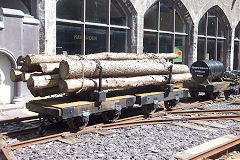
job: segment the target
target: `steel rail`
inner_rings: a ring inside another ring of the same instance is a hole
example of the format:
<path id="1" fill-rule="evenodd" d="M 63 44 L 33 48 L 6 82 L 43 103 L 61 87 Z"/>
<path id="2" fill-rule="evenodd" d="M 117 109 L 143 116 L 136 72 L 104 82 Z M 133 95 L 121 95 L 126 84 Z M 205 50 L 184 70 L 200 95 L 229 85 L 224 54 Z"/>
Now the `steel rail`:
<path id="1" fill-rule="evenodd" d="M 184 103 L 181 107 L 180 105 L 179 109 L 183 108 L 182 109 L 196 106 L 201 105 L 208 104 L 214 102 L 213 100 L 209 100 L 200 102 L 199 101 L 191 103 L 185 104 Z"/>
<path id="2" fill-rule="evenodd" d="M 9 136 L 13 136 L 25 134 L 32 133 L 38 130 L 39 127 L 37 126 L 38 127 L 34 127 L 26 128 L 21 130 L 17 130 L 8 132 L 4 132 L 0 133 L 0 135 L 4 138 L 8 138 Z"/>
<path id="3" fill-rule="evenodd" d="M 220 116 L 212 116 L 198 117 L 178 118 L 167 119 L 157 118 L 153 119 L 153 118 L 147 120 L 142 117 L 144 116 L 137 116 L 125 118 L 117 121 L 117 122 L 109 124 L 100 124 L 93 126 L 86 127 L 83 131 L 79 131 L 83 133 L 91 128 L 91 130 L 96 130 L 96 128 L 106 129 L 119 128 L 131 126 L 142 125 L 149 124 L 168 123 L 175 121 L 188 121 L 203 120 L 207 120 L 226 119 L 231 119 L 240 118 L 240 115 L 228 115 L 226 116 L 222 115 Z M 166 112 L 169 114 L 188 114 L 201 112 L 202 113 L 207 113 L 214 112 L 212 113 L 219 112 L 233 112 L 240 111 L 240 110 L 209 110 L 211 111 L 205 110 L 207 111 L 176 111 Z M 37 130 L 39 128 L 37 127 L 31 127 L 33 128 L 29 128 L 22 130 L 18 131 L 6 132 L 0 134 L 3 136 L 8 136 L 21 134 L 26 133 L 30 133 Z M 52 141 L 50 140 L 52 139 L 48 137 L 56 137 L 53 135 L 51 136 L 42 137 L 40 138 L 35 140 L 29 140 L 21 142 L 18 143 L 22 144 L 21 143 L 31 144 L 35 144 L 35 141 L 41 141 L 45 142 L 45 140 L 41 140 L 44 139 L 50 139 L 46 141 Z M 60 133 L 60 135 L 55 135 L 58 137 L 70 132 L 62 132 L 64 133 Z"/>
<path id="4" fill-rule="evenodd" d="M 19 122 L 27 120 L 37 119 L 39 117 L 37 116 L 25 116 L 23 117 L 19 117 L 7 119 L 0 120 L 0 124 L 10 123 Z"/>
<path id="5" fill-rule="evenodd" d="M 168 114 L 195 114 L 210 113 L 229 113 L 236 112 L 240 112 L 240 109 L 217 109 L 213 110 L 187 110 L 177 111 L 173 111 L 165 112 Z"/>
<path id="6" fill-rule="evenodd" d="M 159 124 L 164 123 L 168 123 L 178 121 L 190 122 L 192 121 L 207 120 L 205 121 L 212 120 L 218 120 L 235 119 L 240 119 L 240 115 L 222 115 L 220 116 L 204 116 L 198 117 L 176 118 L 166 119 L 160 118 L 156 118 L 148 120 L 144 120 L 128 122 L 118 123 L 109 124 L 101 126 L 102 129 L 113 129 L 127 127 L 131 126 L 148 125 Z"/>
<path id="7" fill-rule="evenodd" d="M 1 146 L 0 151 L 0 160 L 12 160 L 12 156 L 11 158 L 10 153 L 11 152 L 9 149 L 5 148 L 2 148 Z"/>
<path id="8" fill-rule="evenodd" d="M 13 150 L 29 146 L 35 144 L 46 143 L 44 142 L 54 141 L 66 136 L 70 134 L 70 135 L 75 133 L 67 132 L 61 132 L 63 133 L 59 133 L 55 134 L 42 137 L 38 138 L 36 138 L 29 140 L 18 142 L 11 144 L 7 145 L 7 147 L 11 149 L 12 150 Z M 88 132 L 92 132 L 98 129 L 92 126 L 88 126 L 90 127 L 87 127 L 82 130 L 77 132 L 77 134 L 86 133 Z"/>
<path id="9" fill-rule="evenodd" d="M 157 124 L 164 123 L 168 123 L 176 121 L 189 121 L 208 120 L 212 120 L 229 119 L 233 119 L 240 118 L 240 115 L 229 115 L 225 116 L 213 116 L 197 117 L 181 118 L 165 119 L 159 118 L 151 120 L 143 120 L 135 121 L 123 122 L 119 122 L 111 124 L 101 124 L 93 126 L 87 127 L 84 129 L 74 134 L 80 134 L 84 133 L 97 131 L 99 129 L 114 129 L 126 127 L 144 125 Z M 60 139 L 61 138 L 68 135 L 69 136 L 71 136 L 73 134 L 69 132 L 63 132 L 61 133 L 60 133 L 43 137 L 19 142 L 11 144 L 10 143 L 7 147 L 11 149 L 9 150 L 14 150 L 20 148 L 26 147 L 34 144 L 38 144 L 47 142 Z"/>

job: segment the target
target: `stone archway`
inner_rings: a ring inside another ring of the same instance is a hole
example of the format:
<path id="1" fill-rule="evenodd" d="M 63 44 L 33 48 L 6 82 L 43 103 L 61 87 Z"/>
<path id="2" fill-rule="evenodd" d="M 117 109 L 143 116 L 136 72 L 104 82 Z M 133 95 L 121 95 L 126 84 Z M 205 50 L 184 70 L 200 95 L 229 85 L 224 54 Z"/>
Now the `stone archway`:
<path id="1" fill-rule="evenodd" d="M 212 3 L 208 3 L 202 8 L 201 13 L 203 15 L 199 16 L 198 23 L 200 22 L 201 18 L 205 15 L 206 15 L 211 12 L 213 15 L 217 17 L 219 22 L 220 22 L 222 29 L 224 33 L 223 36 L 218 36 L 218 34 L 215 36 L 217 40 L 221 39 L 221 37 L 223 37 L 225 38 L 223 46 L 223 50 L 220 55 L 219 57 L 221 57 L 221 60 L 218 59 L 218 60 L 223 62 L 223 63 L 227 69 L 231 69 L 229 68 L 231 65 L 231 51 L 232 47 L 231 43 L 232 39 L 232 33 L 233 31 L 229 20 L 223 8 L 220 7 L 216 2 Z M 206 52 L 207 41 L 204 45 L 205 49 L 203 50 Z M 219 54 L 215 52 L 219 52 L 216 50 L 212 53 L 217 54 Z M 207 34 L 203 36 L 208 36 Z M 215 57 L 217 57 L 216 54 Z M 217 32 L 217 27 L 216 30 Z M 209 39 L 211 38 L 206 38 Z"/>
<path id="2" fill-rule="evenodd" d="M 9 51 L 5 49 L 1 48 L 0 49 L 0 54 L 2 54 L 6 56 L 7 56 L 10 61 L 11 65 L 12 68 L 16 69 L 17 68 L 17 64 L 16 61 L 17 61 L 14 55 Z"/>
<path id="3" fill-rule="evenodd" d="M 192 17 L 189 11 L 186 7 L 181 0 L 175 0 L 163 1 L 163 2 L 159 0 L 148 0 L 144 6 L 143 13 L 144 13 L 143 17 L 145 17 L 145 15 L 149 10 L 152 7 L 160 2 L 161 3 L 166 3 L 173 8 L 174 8 L 174 12 L 176 11 L 181 19 L 182 22 L 184 22 L 185 29 L 184 32 L 185 36 L 183 41 L 182 39 L 182 48 L 184 48 L 184 49 L 181 59 L 181 63 L 187 64 L 191 64 L 193 55 L 193 48 L 192 46 L 194 25 Z M 173 33 L 171 34 L 174 35 L 174 38 L 178 36 L 178 33 L 174 30 L 173 29 L 169 31 Z M 144 21 L 143 23 L 143 28 L 146 32 L 150 33 L 152 31 L 149 31 L 144 28 Z M 172 46 L 175 46 L 174 41 Z M 156 52 L 159 52 L 160 48 L 159 50 L 156 50 Z M 158 33 L 160 32 L 156 30 L 155 32 L 159 32 Z M 175 52 L 173 47 L 172 51 L 174 51 Z M 143 37 L 144 40 L 144 34 L 142 37 Z M 158 48 L 159 46 L 155 47 Z M 156 45 L 158 43 L 157 41 Z"/>
<path id="4" fill-rule="evenodd" d="M 1 63 L 0 66 L 1 82 L 2 82 L 0 85 L 1 90 L 2 96 L 0 93 L 0 103 L 8 103 L 20 101 L 20 85 L 17 81 L 17 83 L 12 82 L 10 78 L 10 71 L 12 68 L 16 69 L 17 67 L 16 59 L 14 55 L 9 51 L 5 49 L 0 48 L 0 59 Z"/>

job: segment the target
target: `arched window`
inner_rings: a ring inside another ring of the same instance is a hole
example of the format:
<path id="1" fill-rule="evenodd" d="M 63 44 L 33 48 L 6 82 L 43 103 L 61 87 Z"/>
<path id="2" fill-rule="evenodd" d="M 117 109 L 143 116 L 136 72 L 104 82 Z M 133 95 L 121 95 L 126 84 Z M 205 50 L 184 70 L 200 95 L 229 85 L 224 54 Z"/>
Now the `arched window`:
<path id="1" fill-rule="evenodd" d="M 166 0 L 161 0 L 155 4 L 150 8 L 147 11 L 144 16 L 144 52 L 153 53 L 171 53 L 175 52 L 175 53 L 179 54 L 179 58 L 174 61 L 181 64 L 183 61 L 183 56 L 185 49 L 185 39 L 187 35 L 186 32 L 186 26 L 180 15 L 174 6 Z"/>
<path id="2" fill-rule="evenodd" d="M 235 30 L 234 46 L 234 53 L 233 68 L 235 70 L 240 70 L 240 63 L 239 65 L 240 61 L 240 22 L 239 22 Z"/>
<path id="3" fill-rule="evenodd" d="M 222 61 L 223 63 L 223 57 L 225 41 L 226 41 L 224 29 L 220 19 L 214 10 L 212 10 L 214 9 L 210 10 L 206 13 L 204 15 L 201 19 L 199 23 L 198 30 L 198 42 L 197 59 L 200 60 L 210 59 Z"/>
<path id="4" fill-rule="evenodd" d="M 127 15 L 117 0 L 58 0 L 57 5 L 57 53 L 76 54 L 87 54 L 107 51 L 108 52 L 127 52 L 127 32 L 131 29 L 128 26 L 128 22 Z"/>

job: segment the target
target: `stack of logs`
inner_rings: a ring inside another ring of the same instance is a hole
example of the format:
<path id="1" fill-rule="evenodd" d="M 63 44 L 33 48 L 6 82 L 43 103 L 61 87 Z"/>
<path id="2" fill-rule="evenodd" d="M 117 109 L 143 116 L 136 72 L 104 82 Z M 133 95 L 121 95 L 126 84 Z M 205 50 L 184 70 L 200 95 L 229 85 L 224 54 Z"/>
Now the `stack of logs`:
<path id="1" fill-rule="evenodd" d="M 173 59 L 177 58 L 177 54 L 172 53 L 166 54 L 155 54 L 151 53 L 145 54 L 121 53 L 99 53 L 84 56 L 74 55 L 34 55 L 20 56 L 17 61 L 17 64 L 22 68 L 18 70 L 12 69 L 10 74 L 12 81 L 16 82 L 20 81 L 27 82 L 28 88 L 34 97 L 40 96 L 42 97 L 55 94 L 66 93 L 74 93 L 84 91 L 92 91 L 98 89 L 99 83 L 99 69 L 102 68 L 102 76 L 103 74 L 102 85 L 102 89 L 126 89 L 150 85 L 162 85 L 166 83 L 168 78 L 169 68 L 172 63 L 166 61 L 166 59 Z M 173 64 L 173 70 L 172 83 L 179 83 L 191 79 L 188 66 L 179 64 Z"/>

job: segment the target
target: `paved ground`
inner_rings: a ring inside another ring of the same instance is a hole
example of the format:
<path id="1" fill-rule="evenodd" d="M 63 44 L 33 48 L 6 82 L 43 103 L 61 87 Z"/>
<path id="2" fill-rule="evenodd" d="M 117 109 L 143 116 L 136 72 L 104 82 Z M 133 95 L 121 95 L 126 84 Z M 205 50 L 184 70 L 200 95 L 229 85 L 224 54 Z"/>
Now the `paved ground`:
<path id="1" fill-rule="evenodd" d="M 0 120 L 11 118 L 20 117 L 26 116 L 35 115 L 35 113 L 29 111 L 25 108 L 26 102 L 20 102 L 22 103 L 10 104 L 0 105 Z"/>

